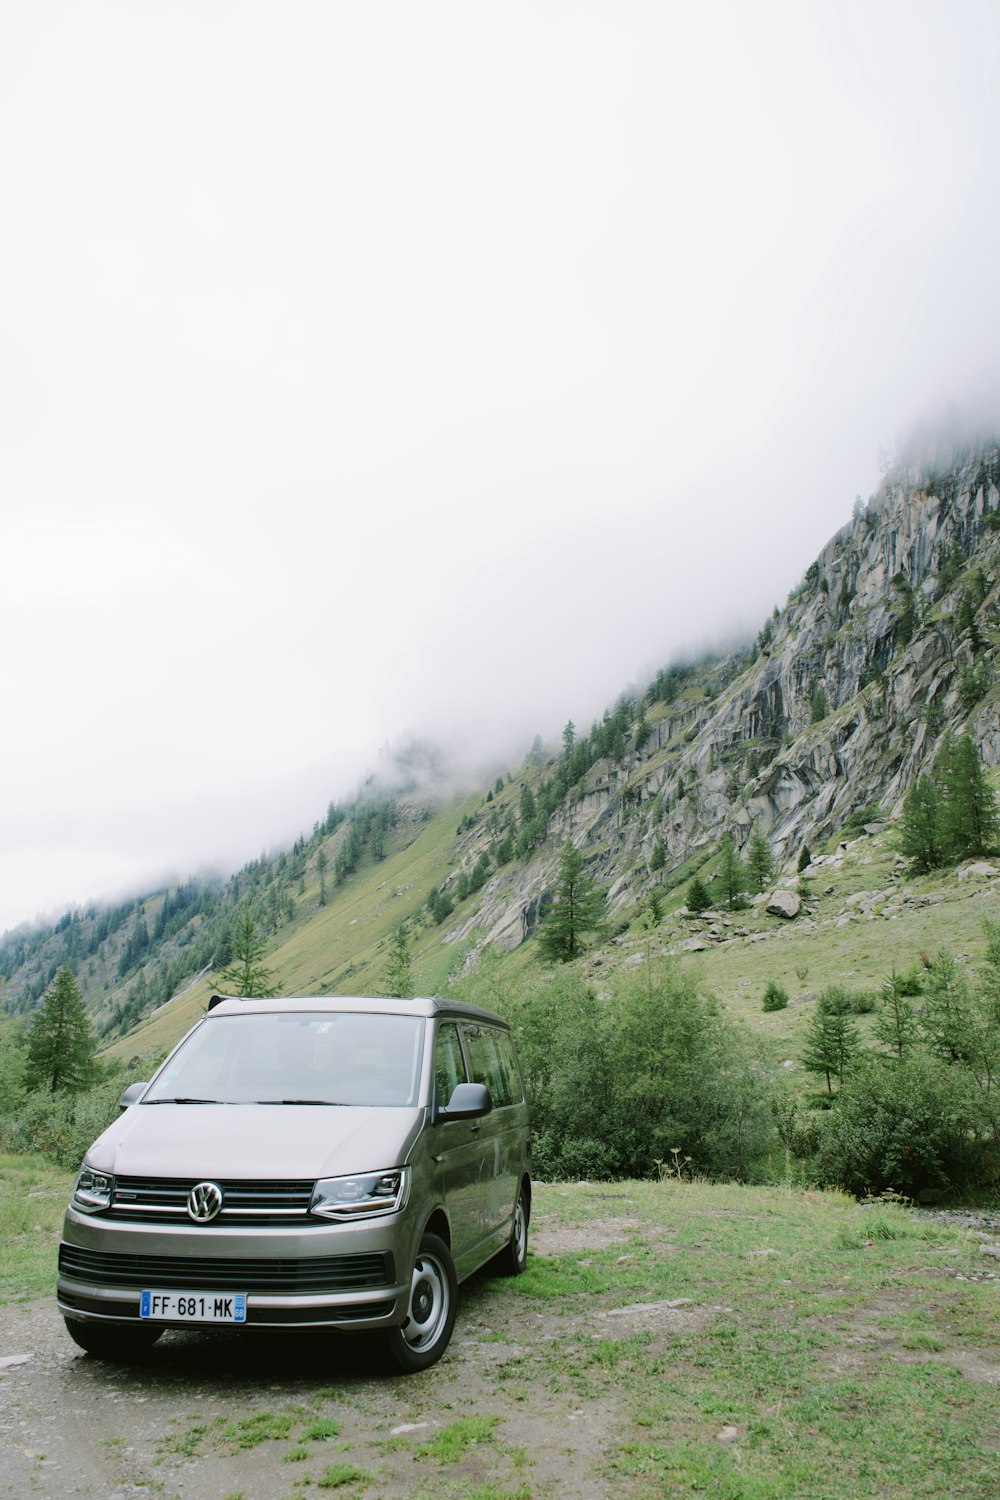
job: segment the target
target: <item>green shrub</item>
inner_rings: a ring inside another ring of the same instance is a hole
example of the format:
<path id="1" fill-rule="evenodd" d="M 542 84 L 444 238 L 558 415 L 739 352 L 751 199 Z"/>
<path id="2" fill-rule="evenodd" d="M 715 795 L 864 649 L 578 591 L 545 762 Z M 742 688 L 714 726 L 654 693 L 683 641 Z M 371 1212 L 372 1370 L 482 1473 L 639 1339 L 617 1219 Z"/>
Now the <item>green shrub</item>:
<path id="1" fill-rule="evenodd" d="M 952 1190 L 989 1176 L 991 1168 L 986 1147 L 974 1137 L 974 1112 L 964 1079 L 922 1054 L 900 1064 L 879 1060 L 857 1064 L 845 1078 L 835 1104 L 825 1119 L 822 1143 L 812 1165 L 820 1181 L 861 1196 L 893 1190 L 913 1198 L 925 1189 Z"/>
<path id="2" fill-rule="evenodd" d="M 788 992 L 774 980 L 769 980 L 764 992 L 762 1002 L 762 1011 L 771 1012 L 781 1010 L 787 1007 L 789 1000 Z"/>
<path id="3" fill-rule="evenodd" d="M 970 667 L 963 668 L 959 675 L 958 692 L 962 707 L 967 711 L 971 710 L 986 694 L 989 684 L 989 675 L 984 664 L 976 668 Z"/>
<path id="4" fill-rule="evenodd" d="M 0 1145 L 6 1151 L 28 1154 L 40 1153 L 67 1170 L 78 1166 L 87 1147 L 117 1116 L 119 1102 L 125 1086 L 119 1078 L 104 1083 L 85 1093 L 72 1094 L 65 1091 L 36 1090 L 25 1097 L 16 1117 L 8 1116 L 0 1122 Z"/>
<path id="5" fill-rule="evenodd" d="M 855 1009 L 855 993 L 843 986 L 833 985 L 824 989 L 820 994 L 818 1003 L 819 1009 L 829 1015 L 843 1015 L 853 1013 Z"/>
<path id="6" fill-rule="evenodd" d="M 614 1150 L 606 1141 L 584 1137 L 561 1138 L 551 1130 L 532 1135 L 532 1167 L 537 1180 L 580 1180 L 589 1179 L 606 1180 L 617 1176 Z"/>
<path id="7" fill-rule="evenodd" d="M 883 816 L 882 811 L 878 803 L 873 802 L 854 809 L 847 817 L 842 827 L 841 833 L 845 836 L 857 835 L 861 832 L 866 824 L 881 821 Z"/>
<path id="8" fill-rule="evenodd" d="M 128 1071 L 119 1063 L 106 1066 L 100 1081 L 87 1091 L 78 1093 L 44 1088 L 19 1094 L 13 1108 L 8 1098 L 0 1115 L 0 1150 L 26 1154 L 40 1154 L 66 1169 L 76 1169 L 89 1145 L 117 1116 L 121 1097 L 128 1084 L 138 1078 L 150 1078 L 157 1064 L 152 1057 L 140 1057 Z"/>
<path id="9" fill-rule="evenodd" d="M 490 967 L 459 986 L 466 997 L 488 1003 L 512 1021 L 532 1110 L 535 1171 L 543 1179 L 650 1177 L 658 1160 L 669 1160 L 672 1148 L 680 1148 L 700 1176 L 746 1179 L 773 1139 L 768 1075 L 755 1054 L 753 1039 L 729 1022 L 697 990 L 693 981 L 667 964 L 652 963 L 638 973 L 617 978 L 608 996 L 598 998 L 582 976 L 567 966 L 548 975 L 508 982 L 502 991 L 490 983 Z"/>

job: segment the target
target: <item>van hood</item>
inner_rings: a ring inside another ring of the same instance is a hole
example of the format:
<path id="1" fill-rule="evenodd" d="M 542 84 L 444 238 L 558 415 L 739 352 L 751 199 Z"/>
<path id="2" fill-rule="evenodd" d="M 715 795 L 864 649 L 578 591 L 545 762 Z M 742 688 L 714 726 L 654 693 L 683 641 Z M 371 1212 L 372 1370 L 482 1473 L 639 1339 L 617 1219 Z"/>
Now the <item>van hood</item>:
<path id="1" fill-rule="evenodd" d="M 423 1122 L 423 1109 L 334 1106 L 302 1106 L 137 1104 L 129 1108 L 95 1141 L 86 1158 L 97 1169 L 119 1175 L 169 1178 L 306 1179 L 373 1171 L 406 1164 Z"/>

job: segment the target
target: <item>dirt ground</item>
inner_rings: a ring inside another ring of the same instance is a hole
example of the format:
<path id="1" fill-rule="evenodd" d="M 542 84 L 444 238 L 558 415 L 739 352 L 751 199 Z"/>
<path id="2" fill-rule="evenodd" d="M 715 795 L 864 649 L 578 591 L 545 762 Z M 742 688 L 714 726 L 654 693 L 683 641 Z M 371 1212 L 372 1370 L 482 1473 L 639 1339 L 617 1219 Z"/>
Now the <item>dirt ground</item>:
<path id="1" fill-rule="evenodd" d="M 629 1318 L 625 1308 L 610 1326 L 603 1314 L 569 1320 L 558 1306 L 505 1299 L 489 1276 L 479 1275 L 463 1285 L 453 1343 L 439 1365 L 414 1377 L 386 1373 L 369 1341 L 325 1335 L 167 1332 L 140 1365 L 102 1363 L 75 1347 L 50 1299 L 0 1308 L 0 1496 L 28 1500 L 75 1496 L 104 1500 L 224 1500 L 270 1500 L 337 1489 L 345 1496 L 400 1497 L 530 1493 L 587 1500 L 611 1494 L 611 1481 L 601 1475 L 622 1415 L 614 1394 L 587 1403 L 536 1378 L 554 1346 L 577 1337 L 622 1335 Z M 484 1418 L 494 1423 L 491 1434 L 445 1462 L 421 1449 L 453 1424 Z M 243 1422 L 291 1419 L 287 1435 L 240 1448 Z M 534 1229 L 535 1253 L 560 1253 L 573 1247 L 574 1231 Z M 317 1418 L 337 1425 L 334 1436 L 299 1441 Z M 665 1304 L 658 1317 L 685 1323 L 694 1310 Z M 602 1224 L 591 1222 L 579 1242 L 593 1248 L 602 1241 Z M 619 1221 L 605 1225 L 609 1242 L 622 1236 Z"/>
<path id="2" fill-rule="evenodd" d="M 618 1306 L 598 1297 L 523 1297 L 482 1273 L 463 1285 L 453 1343 L 439 1364 L 413 1377 L 389 1373 L 371 1341 L 326 1334 L 241 1334 L 236 1331 L 168 1332 L 138 1365 L 111 1364 L 87 1356 L 69 1339 L 52 1299 L 0 1307 L 0 1500 L 300 1500 L 335 1490 L 347 1500 L 594 1500 L 649 1493 L 612 1463 L 634 1417 L 612 1367 L 601 1380 L 573 1381 L 577 1358 L 599 1341 L 618 1341 L 641 1331 L 666 1349 L 675 1337 L 701 1332 L 734 1312 L 721 1302 L 678 1297 Z M 1000 1386 L 1000 1363 L 993 1345 L 954 1342 L 944 1328 L 940 1347 L 907 1349 L 895 1342 L 894 1322 L 915 1294 L 902 1278 L 862 1305 L 829 1351 L 832 1373 L 864 1375 L 874 1355 L 949 1364 L 975 1384 Z M 659 1257 L 682 1255 L 662 1224 L 640 1226 L 618 1194 L 594 1192 L 594 1215 L 578 1225 L 542 1211 L 531 1223 L 534 1255 L 580 1257 L 612 1248 L 638 1228 Z M 931 1273 L 953 1283 L 996 1279 L 995 1260 L 984 1256 L 972 1275 L 943 1263 Z M 984 1236 L 1000 1233 L 1000 1224 L 983 1214 L 929 1213 Z M 739 1429 L 725 1426 L 714 1436 L 721 1444 L 739 1438 Z M 726 1211 L 702 1207 L 705 1222 Z"/>

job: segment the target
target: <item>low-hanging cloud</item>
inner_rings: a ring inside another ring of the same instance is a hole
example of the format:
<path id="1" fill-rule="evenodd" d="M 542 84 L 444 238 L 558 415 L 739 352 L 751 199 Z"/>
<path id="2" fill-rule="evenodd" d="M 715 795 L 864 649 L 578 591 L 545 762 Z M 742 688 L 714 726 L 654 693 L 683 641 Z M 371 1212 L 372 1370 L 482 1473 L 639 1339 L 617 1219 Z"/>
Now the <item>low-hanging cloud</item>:
<path id="1" fill-rule="evenodd" d="M 878 478 L 878 454 L 918 417 L 954 401 L 968 413 L 995 389 L 998 98 L 990 70 L 1000 19 L 989 5 L 728 3 L 710 7 L 513 4 L 496 20 L 460 3 L 360 8 L 300 4 L 293 21 L 263 1 L 169 10 L 45 0 L 21 10 L 0 58 L 1 182 L 11 232 L 0 246 L 7 305 L 0 371 L 7 729 L 0 746 L 0 925 L 210 861 L 239 863 L 311 826 L 331 799 L 350 795 L 385 743 L 424 735 L 467 766 L 508 761 L 571 718 L 583 728 L 625 687 L 691 647 L 752 635 Z"/>

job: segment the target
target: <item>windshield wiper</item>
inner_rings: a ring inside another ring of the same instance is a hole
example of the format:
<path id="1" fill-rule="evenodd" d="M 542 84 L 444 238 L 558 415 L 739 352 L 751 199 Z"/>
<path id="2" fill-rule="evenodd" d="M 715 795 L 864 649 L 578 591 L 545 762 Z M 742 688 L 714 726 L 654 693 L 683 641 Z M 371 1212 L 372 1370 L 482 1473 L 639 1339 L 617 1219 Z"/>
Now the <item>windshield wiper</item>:
<path id="1" fill-rule="evenodd" d="M 337 1106 L 338 1102 L 327 1099 L 305 1098 L 281 1098 L 279 1099 L 260 1099 L 253 1102 L 260 1105 L 278 1105 Z"/>
<path id="2" fill-rule="evenodd" d="M 164 1104 L 199 1105 L 204 1104 L 218 1104 L 226 1102 L 216 1099 L 177 1096 L 179 1097 L 147 1099 L 142 1102 L 155 1105 Z"/>

